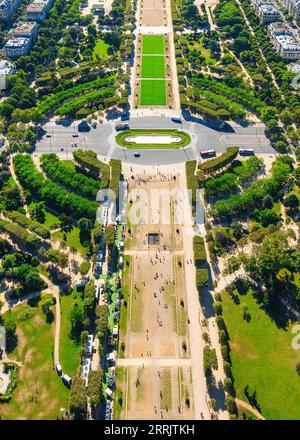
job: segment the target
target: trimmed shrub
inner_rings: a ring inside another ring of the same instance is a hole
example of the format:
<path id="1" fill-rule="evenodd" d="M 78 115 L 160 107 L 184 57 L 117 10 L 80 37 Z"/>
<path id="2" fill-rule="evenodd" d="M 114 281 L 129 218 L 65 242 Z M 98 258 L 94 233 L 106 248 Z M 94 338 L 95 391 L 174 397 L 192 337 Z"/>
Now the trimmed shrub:
<path id="1" fill-rule="evenodd" d="M 196 269 L 196 285 L 198 290 L 199 290 L 203 287 L 207 286 L 208 284 L 208 270 L 206 269 Z"/>
<path id="2" fill-rule="evenodd" d="M 198 268 L 207 262 L 207 260 L 205 246 L 203 237 L 197 235 L 193 237 L 193 246 L 194 258 L 195 266 Z"/>

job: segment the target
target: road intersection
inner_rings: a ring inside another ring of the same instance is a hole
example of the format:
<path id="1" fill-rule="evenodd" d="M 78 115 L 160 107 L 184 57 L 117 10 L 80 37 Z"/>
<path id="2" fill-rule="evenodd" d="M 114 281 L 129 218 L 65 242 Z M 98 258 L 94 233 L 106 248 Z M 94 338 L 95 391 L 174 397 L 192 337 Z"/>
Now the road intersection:
<path id="1" fill-rule="evenodd" d="M 72 157 L 72 153 L 76 148 L 89 149 L 94 151 L 108 160 L 112 158 L 120 159 L 124 162 L 145 165 L 166 165 L 174 163 L 179 163 L 198 158 L 201 151 L 208 149 L 215 149 L 217 154 L 224 152 L 227 146 L 236 146 L 253 148 L 256 154 L 270 154 L 275 153 L 264 133 L 264 125 L 260 123 L 238 124 L 232 123 L 223 130 L 214 129 L 201 119 L 183 120 L 182 124 L 175 123 L 168 117 L 158 116 L 142 116 L 130 119 L 130 128 L 155 128 L 159 129 L 170 128 L 182 129 L 191 135 L 191 145 L 178 150 L 159 150 L 159 158 L 156 150 L 138 150 L 141 154 L 139 158 L 134 157 L 135 150 L 128 150 L 117 145 L 115 139 L 116 132 L 115 127 L 116 121 L 108 121 L 86 132 L 78 132 L 77 123 L 73 123 L 67 126 L 59 125 L 54 122 L 47 123 L 43 128 L 51 137 L 44 136 L 36 143 L 36 153 L 63 152 L 68 156 Z M 79 136 L 73 138 L 74 133 Z M 71 146 L 77 143 L 77 147 Z"/>

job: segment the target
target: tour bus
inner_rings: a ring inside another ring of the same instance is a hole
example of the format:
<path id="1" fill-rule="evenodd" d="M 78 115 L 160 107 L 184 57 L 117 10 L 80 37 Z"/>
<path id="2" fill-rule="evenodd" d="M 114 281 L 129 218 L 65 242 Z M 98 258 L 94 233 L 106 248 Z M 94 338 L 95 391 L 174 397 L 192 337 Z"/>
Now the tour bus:
<path id="1" fill-rule="evenodd" d="M 200 154 L 202 158 L 206 158 L 211 157 L 216 155 L 216 151 L 213 149 L 209 150 L 207 150 L 200 152 Z"/>
<path id="2" fill-rule="evenodd" d="M 239 150 L 239 154 L 242 155 L 246 156 L 253 155 L 254 155 L 254 150 L 252 149 L 248 149 L 240 148 Z"/>

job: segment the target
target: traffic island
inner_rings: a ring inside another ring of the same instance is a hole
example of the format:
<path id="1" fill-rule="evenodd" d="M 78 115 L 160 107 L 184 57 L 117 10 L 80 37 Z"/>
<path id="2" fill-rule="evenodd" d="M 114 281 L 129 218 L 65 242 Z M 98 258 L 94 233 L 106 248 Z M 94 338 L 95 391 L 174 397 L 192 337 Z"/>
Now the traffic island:
<path id="1" fill-rule="evenodd" d="M 117 144 L 122 147 L 125 147 L 129 149 L 179 149 L 184 147 L 190 144 L 191 140 L 190 136 L 185 132 L 179 130 L 173 129 L 131 129 L 117 134 L 116 139 Z"/>

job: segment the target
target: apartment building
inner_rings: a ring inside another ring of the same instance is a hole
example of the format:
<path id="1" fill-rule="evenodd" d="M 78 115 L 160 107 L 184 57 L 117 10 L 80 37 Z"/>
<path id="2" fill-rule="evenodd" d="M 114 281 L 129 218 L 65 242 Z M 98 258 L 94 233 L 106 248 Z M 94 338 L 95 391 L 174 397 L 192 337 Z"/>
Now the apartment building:
<path id="1" fill-rule="evenodd" d="M 279 11 L 275 3 L 270 1 L 271 2 L 258 2 L 256 11 L 259 17 L 261 23 L 270 23 L 281 20 L 281 16 Z"/>
<path id="2" fill-rule="evenodd" d="M 31 44 L 31 42 L 29 38 L 25 38 L 15 37 L 11 39 L 4 45 L 3 52 L 5 56 L 10 58 L 14 58 L 25 55 L 27 54 L 30 48 Z"/>
<path id="3" fill-rule="evenodd" d="M 52 7 L 53 1 L 54 0 L 34 0 L 27 8 L 26 12 L 27 18 L 28 20 L 37 21 L 37 22 L 45 20 L 51 7 Z"/>
<path id="4" fill-rule="evenodd" d="M 270 23 L 276 21 L 280 21 L 281 19 L 280 11 L 274 1 L 270 0 L 251 0 L 251 3 L 256 12 L 259 17 L 261 23 Z"/>
<path id="5" fill-rule="evenodd" d="M 12 32 L 14 37 L 24 38 L 28 38 L 32 41 L 37 35 L 38 30 L 37 29 L 37 23 L 28 21 L 26 22 L 22 22 L 17 24 L 16 28 L 14 28 Z"/>
<path id="6" fill-rule="evenodd" d="M 21 2 L 21 0 L 0 0 L 0 21 L 10 21 L 13 15 L 17 9 Z"/>
<path id="7" fill-rule="evenodd" d="M 300 0 L 282 0 L 282 2 L 286 7 L 290 15 L 296 20 L 300 20 Z"/>
<path id="8" fill-rule="evenodd" d="M 271 38 L 273 44 L 276 50 L 282 57 L 284 59 L 288 61 L 293 61 L 300 59 L 300 43 L 299 39 L 298 34 L 285 24 L 275 22 L 277 23 L 271 23 L 268 27 L 268 31 Z"/>

